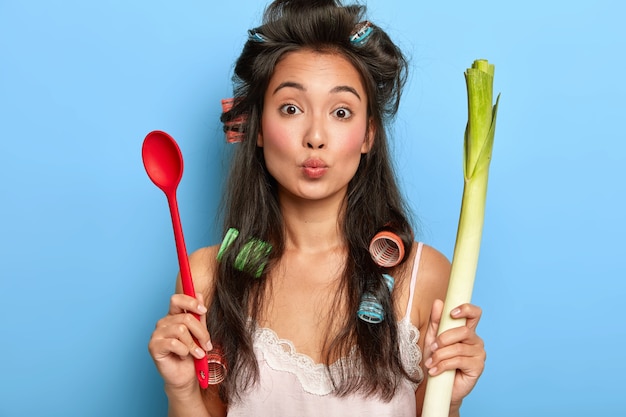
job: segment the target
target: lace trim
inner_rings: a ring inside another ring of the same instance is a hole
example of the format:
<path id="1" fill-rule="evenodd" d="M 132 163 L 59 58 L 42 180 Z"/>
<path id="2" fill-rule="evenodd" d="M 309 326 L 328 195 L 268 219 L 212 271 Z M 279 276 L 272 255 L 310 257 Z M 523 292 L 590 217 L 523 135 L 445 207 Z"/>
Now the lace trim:
<path id="1" fill-rule="evenodd" d="M 399 346 L 402 364 L 409 375 L 410 375 L 418 381 L 417 383 L 411 383 L 414 389 L 417 389 L 418 385 L 423 381 L 424 377 L 423 371 L 420 365 L 422 358 L 422 352 L 417 343 L 419 339 L 420 335 L 419 329 L 412 324 L 408 316 L 406 316 L 398 322 Z"/>
<path id="2" fill-rule="evenodd" d="M 287 372 L 297 377 L 303 389 L 308 393 L 321 396 L 330 394 L 333 390 L 330 374 L 337 375 L 341 364 L 355 364 L 356 349 L 352 350 L 348 357 L 342 358 L 327 367 L 321 363 L 316 363 L 310 356 L 297 352 L 293 343 L 285 339 L 280 339 L 274 331 L 268 328 L 256 327 L 254 334 L 254 346 L 258 356 L 263 358 L 271 369 L 278 371 Z M 423 378 L 423 372 L 420 366 L 422 354 L 417 342 L 420 334 L 419 330 L 405 316 L 398 324 L 400 354 L 403 365 L 409 374 L 421 382 Z M 415 390 L 419 384 L 412 384 Z"/>
<path id="3" fill-rule="evenodd" d="M 333 386 L 327 369 L 325 365 L 321 363 L 316 363 L 309 355 L 298 353 L 294 345 L 291 341 L 284 339 L 280 339 L 274 331 L 268 328 L 256 328 L 254 336 L 254 345 L 258 355 L 264 358 L 269 367 L 277 371 L 281 371 L 290 373 L 296 376 L 304 390 L 309 393 L 322 396 L 329 394 L 333 391 Z M 330 365 L 329 368 L 330 372 L 336 371 L 340 364 L 341 360 Z M 345 361 L 354 359 L 354 350 L 353 350 L 348 358 L 341 359 Z"/>

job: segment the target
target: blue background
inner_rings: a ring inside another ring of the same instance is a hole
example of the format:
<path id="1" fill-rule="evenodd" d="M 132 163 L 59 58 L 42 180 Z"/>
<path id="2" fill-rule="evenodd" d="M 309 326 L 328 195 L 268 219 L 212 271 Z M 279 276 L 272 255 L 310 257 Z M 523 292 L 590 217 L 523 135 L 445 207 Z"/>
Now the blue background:
<path id="1" fill-rule="evenodd" d="M 185 158 L 185 172 L 178 196 L 189 251 L 221 240 L 214 220 L 225 168 L 223 158 L 226 148 L 219 123 L 220 99 L 231 96 L 231 66 L 245 40 L 245 30 L 258 24 L 265 2 L 257 0 L 220 2 L 198 1 L 0 1 L 0 7 L 0 304 L 0 416 L 166 416 L 166 404 L 161 381 L 148 354 L 147 343 L 156 320 L 165 313 L 178 268 L 165 197 L 147 178 L 140 159 L 141 141 L 150 130 L 163 129 L 177 138 Z M 624 392 L 626 326 L 623 301 L 626 290 L 624 196 L 626 85 L 624 78 L 626 39 L 623 4 L 617 1 L 548 2 L 533 0 L 520 4 L 486 0 L 464 3 L 369 0 L 370 18 L 388 30 L 411 59 L 411 76 L 395 128 L 394 150 L 404 189 L 422 224 L 421 239 L 452 257 L 461 195 L 462 136 L 467 116 L 463 71 L 476 58 L 486 58 L 496 65 L 495 91 L 502 94 L 491 174 L 482 250 L 473 301 L 485 309 L 479 329 L 489 351 L 486 371 L 464 407 L 464 416 L 523 416 L 534 415 L 603 416 L 626 415 Z"/>

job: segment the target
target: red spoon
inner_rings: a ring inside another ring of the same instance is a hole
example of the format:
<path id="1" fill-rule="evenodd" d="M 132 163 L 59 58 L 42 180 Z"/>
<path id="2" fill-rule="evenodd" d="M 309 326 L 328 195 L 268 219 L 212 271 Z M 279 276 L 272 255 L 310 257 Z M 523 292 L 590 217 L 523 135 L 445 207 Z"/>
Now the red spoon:
<path id="1" fill-rule="evenodd" d="M 173 225 L 176 246 L 181 276 L 181 280 L 184 294 L 195 298 L 195 294 L 180 218 L 176 196 L 176 191 L 183 174 L 183 160 L 181 151 L 175 140 L 168 134 L 162 131 L 152 131 L 145 137 L 142 148 L 142 157 L 144 166 L 149 177 L 155 185 L 163 191 L 167 198 Z M 194 359 L 197 377 L 202 388 L 207 388 L 209 379 L 207 357 L 200 359 Z M 194 314 L 195 318 L 200 319 L 198 315 Z"/>

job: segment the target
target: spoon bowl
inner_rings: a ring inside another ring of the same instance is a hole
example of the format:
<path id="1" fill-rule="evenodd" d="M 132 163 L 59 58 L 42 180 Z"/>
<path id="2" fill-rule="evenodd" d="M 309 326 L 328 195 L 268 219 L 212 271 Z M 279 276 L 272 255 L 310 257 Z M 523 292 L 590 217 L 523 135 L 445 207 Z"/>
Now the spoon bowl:
<path id="1" fill-rule="evenodd" d="M 162 131 L 152 131 L 145 137 L 142 148 L 142 157 L 145 169 L 149 177 L 155 185 L 167 194 L 175 191 L 182 178 L 183 170 L 183 161 L 182 154 L 178 145 L 170 135 Z"/>

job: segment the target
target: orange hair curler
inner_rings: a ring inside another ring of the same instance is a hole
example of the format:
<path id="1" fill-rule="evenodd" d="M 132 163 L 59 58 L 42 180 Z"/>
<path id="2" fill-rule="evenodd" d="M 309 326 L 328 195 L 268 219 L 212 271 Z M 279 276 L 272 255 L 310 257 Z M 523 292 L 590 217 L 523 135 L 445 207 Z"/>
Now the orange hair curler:
<path id="1" fill-rule="evenodd" d="M 214 346 L 214 349 L 207 353 L 207 357 L 209 372 L 209 376 L 208 385 L 215 385 L 219 384 L 224 381 L 227 372 L 227 368 L 225 358 L 222 350 L 220 346 Z"/>
<path id="2" fill-rule="evenodd" d="M 398 235 L 387 230 L 383 230 L 375 235 L 370 243 L 369 250 L 371 257 L 379 267 L 390 268 L 397 266 L 403 260 L 405 251 L 403 242 Z"/>

